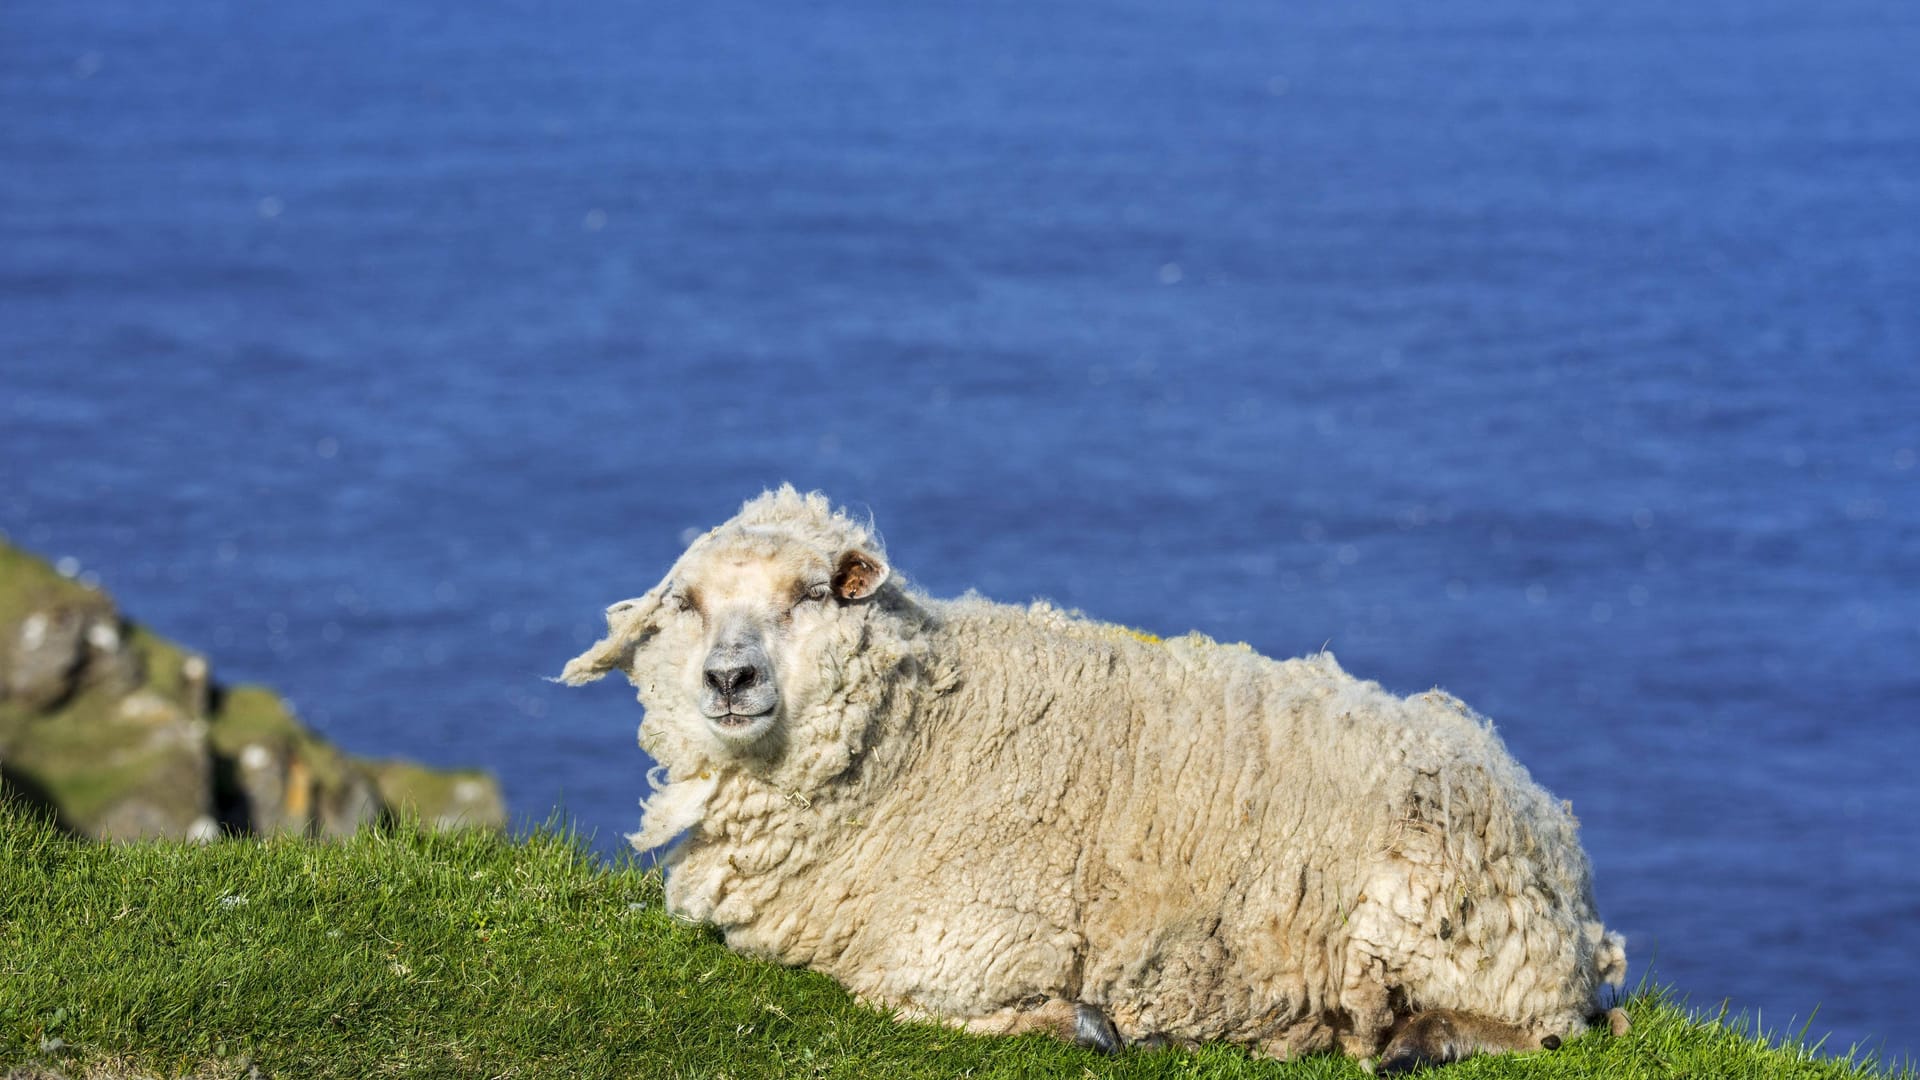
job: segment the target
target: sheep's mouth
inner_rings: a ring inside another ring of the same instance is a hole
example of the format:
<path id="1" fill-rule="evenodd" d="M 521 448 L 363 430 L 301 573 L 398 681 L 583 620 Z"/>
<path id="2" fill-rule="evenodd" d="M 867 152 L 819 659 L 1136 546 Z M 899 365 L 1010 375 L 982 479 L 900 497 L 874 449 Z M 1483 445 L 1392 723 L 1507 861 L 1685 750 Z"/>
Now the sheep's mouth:
<path id="1" fill-rule="evenodd" d="M 756 714 L 748 714 L 730 711 L 707 717 L 710 728 L 717 736 L 729 744 L 740 745 L 757 741 L 773 727 L 775 720 L 775 710 L 770 709 Z"/>

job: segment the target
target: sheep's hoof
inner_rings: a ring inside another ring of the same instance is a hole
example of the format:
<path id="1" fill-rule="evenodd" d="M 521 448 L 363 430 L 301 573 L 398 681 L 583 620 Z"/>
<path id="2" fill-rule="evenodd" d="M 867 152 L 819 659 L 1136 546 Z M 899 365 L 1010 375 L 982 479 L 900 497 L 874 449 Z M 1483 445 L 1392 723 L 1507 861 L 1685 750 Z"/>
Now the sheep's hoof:
<path id="1" fill-rule="evenodd" d="M 1175 1045 L 1173 1040 L 1164 1033 L 1152 1033 L 1132 1041 L 1129 1045 L 1131 1049 L 1147 1052 L 1152 1052 L 1164 1050 L 1171 1048 Z"/>
<path id="2" fill-rule="evenodd" d="M 1076 1006 L 1075 1044 L 1111 1055 L 1119 1053 L 1124 1045 L 1112 1023 L 1098 1007 L 1079 1002 Z"/>

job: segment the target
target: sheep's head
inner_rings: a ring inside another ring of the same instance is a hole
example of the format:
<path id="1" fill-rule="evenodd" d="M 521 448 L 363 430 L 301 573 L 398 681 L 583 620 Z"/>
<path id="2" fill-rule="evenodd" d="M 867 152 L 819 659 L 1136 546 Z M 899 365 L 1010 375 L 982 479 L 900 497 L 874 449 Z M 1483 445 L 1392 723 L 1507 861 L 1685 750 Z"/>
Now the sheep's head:
<path id="1" fill-rule="evenodd" d="M 819 649 L 843 635 L 834 632 L 850 606 L 868 600 L 888 576 L 885 564 L 876 554 L 860 548 L 825 552 L 777 526 L 727 527 L 687 553 L 675 568 L 662 600 L 661 646 L 685 658 L 675 691 L 696 708 L 714 735 L 727 745 L 756 743 L 778 723 L 784 706 L 798 710 L 816 698 Z"/>
<path id="2" fill-rule="evenodd" d="M 649 714 L 683 741 L 691 740 L 718 754 L 744 753 L 762 744 L 788 718 L 803 713 L 833 692 L 836 657 L 856 644 L 864 608 L 891 576 L 885 557 L 867 529 L 830 509 L 824 497 L 783 488 L 748 503 L 737 517 L 695 541 L 659 585 L 642 597 L 609 608 L 609 636 L 567 665 L 561 679 L 577 686 L 618 667 L 628 671 Z"/>

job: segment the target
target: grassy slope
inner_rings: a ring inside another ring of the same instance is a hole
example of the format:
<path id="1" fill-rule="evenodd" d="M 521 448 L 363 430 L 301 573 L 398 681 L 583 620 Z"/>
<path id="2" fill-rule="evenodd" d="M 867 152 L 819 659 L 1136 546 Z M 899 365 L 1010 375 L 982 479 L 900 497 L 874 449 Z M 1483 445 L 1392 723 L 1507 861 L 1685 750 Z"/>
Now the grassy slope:
<path id="1" fill-rule="evenodd" d="M 1363 1077 L 1354 1063 L 1326 1056 L 1288 1065 L 1257 1061 L 1229 1048 L 1105 1058 L 1041 1038 L 979 1039 L 929 1025 L 900 1025 L 854 1003 L 826 978 L 732 955 L 709 930 L 680 924 L 662 910 L 657 877 L 632 867 L 605 867 L 564 836 L 509 841 L 482 834 L 367 833 L 332 846 L 291 839 L 108 847 L 64 838 L 30 818 L 0 810 L 0 1070 L 35 1062 L 74 1075 L 179 1074 L 311 1076 L 638 1077 Z M 1726 1026 L 1693 1020 L 1651 995 L 1629 1003 L 1637 1029 L 1624 1040 L 1593 1034 L 1549 1055 L 1471 1061 L 1443 1073 L 1454 1080 L 1491 1077 L 1851 1077 L 1870 1071 L 1766 1046 Z"/>

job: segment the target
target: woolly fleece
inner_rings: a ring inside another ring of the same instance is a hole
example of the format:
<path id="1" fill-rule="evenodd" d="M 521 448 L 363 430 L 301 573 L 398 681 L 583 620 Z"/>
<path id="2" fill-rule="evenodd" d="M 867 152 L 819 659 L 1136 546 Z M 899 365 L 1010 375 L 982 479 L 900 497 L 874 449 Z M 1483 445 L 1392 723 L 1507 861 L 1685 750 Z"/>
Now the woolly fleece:
<path id="1" fill-rule="evenodd" d="M 696 541 L 658 587 L 608 610 L 609 636 L 569 664 L 561 678 L 578 685 L 620 667 L 639 690 L 642 747 L 661 765 L 634 844 L 645 850 L 677 841 L 663 857 L 671 910 L 719 926 L 732 948 L 829 973 L 866 1001 L 995 1033 L 1043 1028 L 1071 1037 L 1074 1002 L 1102 1008 L 1125 1039 L 1230 1040 L 1282 1058 L 1335 1046 L 1359 1058 L 1377 1053 L 1397 1020 L 1425 1009 L 1453 1009 L 1511 1024 L 1533 1040 L 1582 1032 L 1603 984 L 1620 985 L 1625 942 L 1599 922 L 1575 819 L 1512 759 L 1489 722 L 1438 689 L 1403 699 L 1345 673 L 1330 654 L 1278 661 L 1195 634 L 1166 642 L 1049 607 L 926 598 L 893 574 L 868 600 L 768 608 L 767 632 L 782 703 L 773 732 L 746 747 L 721 738 L 694 704 L 708 637 L 683 590 L 719 587 L 751 566 L 767 580 L 821 577 L 852 551 L 886 564 L 877 536 L 821 497 L 784 487 L 748 502 L 736 518 Z"/>

